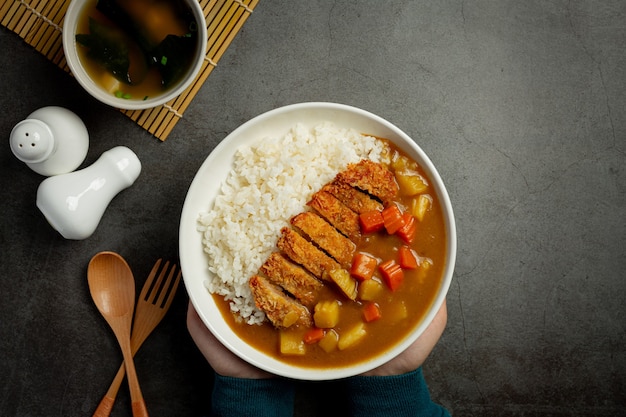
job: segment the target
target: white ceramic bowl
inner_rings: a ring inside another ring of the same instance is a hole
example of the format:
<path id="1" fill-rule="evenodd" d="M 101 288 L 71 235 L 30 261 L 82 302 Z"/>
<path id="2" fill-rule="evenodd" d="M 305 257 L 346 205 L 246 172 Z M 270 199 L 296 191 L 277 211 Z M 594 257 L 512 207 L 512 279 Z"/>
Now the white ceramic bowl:
<path id="1" fill-rule="evenodd" d="M 193 12 L 198 28 L 198 43 L 193 62 L 186 74 L 182 76 L 179 81 L 161 94 L 145 99 L 126 99 L 117 97 L 96 84 L 85 70 L 79 58 L 77 50 L 76 36 L 77 21 L 85 4 L 85 0 L 72 0 L 69 5 L 64 18 L 63 29 L 63 47 L 65 58 L 72 73 L 82 87 L 91 95 L 103 103 L 119 109 L 132 110 L 148 109 L 164 104 L 180 95 L 194 80 L 201 69 L 205 56 L 207 45 L 207 31 L 204 13 L 197 0 L 185 0 Z"/>
<path id="2" fill-rule="evenodd" d="M 242 125 L 226 137 L 210 154 L 198 171 L 188 191 L 182 212 L 179 234 L 179 245 L 180 261 L 185 284 L 191 301 L 208 328 L 225 346 L 237 355 L 255 366 L 275 374 L 296 379 L 311 380 L 331 380 L 357 375 L 372 369 L 388 361 L 406 349 L 429 325 L 445 298 L 453 275 L 456 253 L 456 231 L 452 207 L 444 184 L 430 159 L 413 140 L 398 128 L 384 119 L 363 110 L 345 105 L 329 103 L 301 103 L 276 109 L 258 116 Z M 418 162 L 432 181 L 442 207 L 447 235 L 447 255 L 441 284 L 432 307 L 410 335 L 384 354 L 366 362 L 344 367 L 325 369 L 302 368 L 284 363 L 257 350 L 241 340 L 223 319 L 212 297 L 202 283 L 210 277 L 207 257 L 203 250 L 201 233 L 197 231 L 198 214 L 209 209 L 230 169 L 235 151 L 241 145 L 248 145 L 267 136 L 279 137 L 284 135 L 297 123 L 314 126 L 323 121 L 329 121 L 340 127 L 351 128 L 375 136 L 387 138 Z"/>

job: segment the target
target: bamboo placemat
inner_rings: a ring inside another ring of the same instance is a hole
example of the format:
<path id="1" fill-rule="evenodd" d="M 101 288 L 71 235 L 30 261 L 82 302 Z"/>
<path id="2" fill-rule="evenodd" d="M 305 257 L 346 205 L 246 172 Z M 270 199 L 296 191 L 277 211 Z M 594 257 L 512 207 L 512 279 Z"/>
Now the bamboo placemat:
<path id="1" fill-rule="evenodd" d="M 164 105 L 146 110 L 120 110 L 127 116 L 162 141 L 166 139 L 220 59 L 257 4 L 259 0 L 198 0 L 205 14 L 208 32 L 208 41 L 205 61 L 199 74 L 191 86 L 179 96 Z M 62 38 L 63 20 L 70 0 L 0 0 L 0 17 L 2 26 L 14 32 L 64 71 L 70 72 L 63 53 Z"/>

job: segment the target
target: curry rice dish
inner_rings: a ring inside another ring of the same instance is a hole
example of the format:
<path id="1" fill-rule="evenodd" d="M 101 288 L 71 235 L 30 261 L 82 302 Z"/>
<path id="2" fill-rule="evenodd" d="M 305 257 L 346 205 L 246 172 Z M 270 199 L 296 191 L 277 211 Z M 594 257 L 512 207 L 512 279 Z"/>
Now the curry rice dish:
<path id="1" fill-rule="evenodd" d="M 262 325 L 250 325 L 232 305 L 232 298 L 213 292 L 224 317 L 242 339 L 270 355 L 300 366 L 313 367 L 343 366 L 366 360 L 392 347 L 418 324 L 434 300 L 442 275 L 445 258 L 445 230 L 440 206 L 419 166 L 386 140 L 369 138 L 370 143 L 377 151 L 355 156 L 341 169 L 326 177 L 327 181 L 313 188 L 297 213 L 290 213 L 280 228 L 274 241 L 255 270 L 245 278 L 251 300 L 262 314 Z M 346 135 L 332 126 L 311 129 L 322 137 Z M 317 141 L 309 135 L 308 140 Z"/>

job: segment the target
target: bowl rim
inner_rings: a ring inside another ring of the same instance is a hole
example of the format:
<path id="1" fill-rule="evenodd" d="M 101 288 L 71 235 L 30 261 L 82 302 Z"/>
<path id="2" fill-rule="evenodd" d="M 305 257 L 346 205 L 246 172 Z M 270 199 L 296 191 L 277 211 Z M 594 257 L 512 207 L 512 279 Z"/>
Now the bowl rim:
<path id="1" fill-rule="evenodd" d="M 163 95 L 143 100 L 127 99 L 119 98 L 112 94 L 105 91 L 92 80 L 83 67 L 78 56 L 75 37 L 78 16 L 86 4 L 85 0 L 71 0 L 64 17 L 62 35 L 63 53 L 71 73 L 85 91 L 102 103 L 123 110 L 144 110 L 160 106 L 176 98 L 186 90 L 196 79 L 206 59 L 206 54 L 208 39 L 206 20 L 202 9 L 198 1 L 192 0 L 184 0 L 192 10 L 197 22 L 199 40 L 196 51 L 197 59 L 187 72 L 178 85 L 167 90 Z"/>
<path id="2" fill-rule="evenodd" d="M 445 299 L 450 286 L 456 261 L 457 239 L 453 208 L 444 183 L 434 165 L 422 149 L 405 133 L 393 124 L 370 112 L 348 105 L 326 102 L 306 102 L 283 106 L 263 113 L 245 122 L 225 137 L 209 154 L 196 173 L 189 187 L 184 201 L 179 228 L 179 255 L 183 278 L 191 302 L 206 326 L 217 339 L 232 352 L 252 365 L 279 376 L 303 380 L 332 380 L 354 376 L 378 367 L 403 351 L 420 336 L 433 319 Z M 422 320 L 407 337 L 385 352 L 369 360 L 349 366 L 323 369 L 300 367 L 288 364 L 257 351 L 239 338 L 223 319 L 212 320 L 212 314 L 217 314 L 211 296 L 204 286 L 202 277 L 209 273 L 206 255 L 202 250 L 201 235 L 196 228 L 199 212 L 199 203 L 206 203 L 203 210 L 209 210 L 214 196 L 208 202 L 198 198 L 199 193 L 210 194 L 207 187 L 219 186 L 226 174 L 219 169 L 232 163 L 233 149 L 244 143 L 253 143 L 272 133 L 282 135 L 300 121 L 299 117 L 309 119 L 312 126 L 329 118 L 344 118 L 348 120 L 345 127 L 358 120 L 373 130 L 366 133 L 389 139 L 414 158 L 418 155 L 417 159 L 433 182 L 443 210 L 445 227 L 448 235 L 446 263 L 440 288 L 430 308 Z M 203 259 L 203 272 L 195 267 Z M 277 126 L 283 130 L 279 133 L 275 131 Z M 381 133 L 393 134 L 389 138 Z M 230 157 L 222 155 L 231 151 Z"/>

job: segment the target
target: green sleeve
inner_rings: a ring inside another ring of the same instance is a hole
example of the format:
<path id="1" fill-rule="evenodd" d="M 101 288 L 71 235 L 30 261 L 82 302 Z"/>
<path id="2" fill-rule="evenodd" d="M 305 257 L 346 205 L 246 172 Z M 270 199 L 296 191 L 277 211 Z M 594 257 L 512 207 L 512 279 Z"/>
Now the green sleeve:
<path id="1" fill-rule="evenodd" d="M 212 395 L 211 408 L 211 415 L 217 417 L 233 417 L 244 416 L 267 417 L 292 417 L 294 409 L 294 398 L 295 392 L 293 384 L 288 381 L 279 378 L 265 379 L 244 379 L 222 376 L 216 373 Z"/>
<path id="2" fill-rule="evenodd" d="M 403 375 L 380 377 L 366 377 L 360 376 L 347 379 L 347 386 L 351 412 L 354 416 L 383 417 L 415 416 L 426 417 L 449 417 L 450 415 L 446 409 L 432 401 L 421 368 Z"/>

